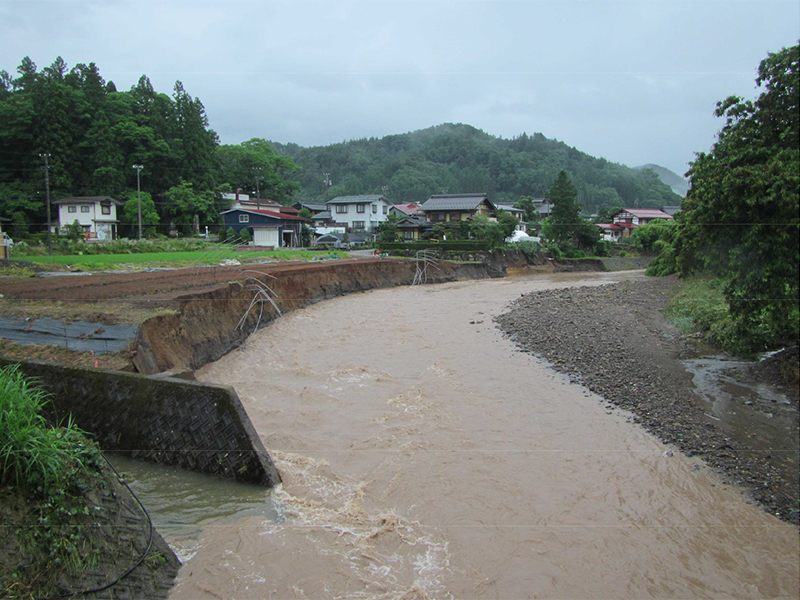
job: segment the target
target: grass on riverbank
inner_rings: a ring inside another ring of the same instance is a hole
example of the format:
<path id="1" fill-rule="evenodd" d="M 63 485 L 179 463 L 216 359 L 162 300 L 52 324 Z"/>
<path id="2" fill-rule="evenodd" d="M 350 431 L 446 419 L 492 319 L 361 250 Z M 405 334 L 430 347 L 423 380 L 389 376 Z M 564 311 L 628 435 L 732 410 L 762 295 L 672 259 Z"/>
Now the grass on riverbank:
<path id="1" fill-rule="evenodd" d="M 10 598 L 47 597 L 57 590 L 57 580 L 64 569 L 74 574 L 92 568 L 99 556 L 99 549 L 91 550 L 86 547 L 87 528 L 82 522 L 90 513 L 83 497 L 93 478 L 99 477 L 101 453 L 70 421 L 61 427 L 51 427 L 41 412 L 48 401 L 46 393 L 34 383 L 26 379 L 15 366 L 0 368 L 0 503 L 6 528 L 0 543 L 0 596 Z"/>
<path id="2" fill-rule="evenodd" d="M 24 261 L 45 265 L 66 265 L 87 270 L 94 270 L 120 268 L 120 265 L 133 265 L 140 267 L 192 266 L 208 264 L 218 264 L 225 260 L 237 260 L 241 262 L 251 262 L 267 260 L 283 261 L 302 260 L 310 260 L 319 254 L 305 251 L 282 250 L 258 252 L 238 252 L 232 249 L 223 247 L 212 247 L 201 251 L 160 252 L 128 254 L 64 255 L 26 257 Z M 344 258 L 348 256 L 345 252 L 335 251 L 324 255 Z"/>
<path id="3" fill-rule="evenodd" d="M 723 292 L 725 283 L 722 279 L 704 278 L 691 278 L 683 281 L 664 314 L 675 326 L 685 334 L 695 334 L 714 346 L 726 352 L 743 357 L 751 357 L 761 352 L 781 347 L 785 342 L 778 339 L 765 320 L 757 320 L 746 323 L 731 316 L 728 303 Z"/>

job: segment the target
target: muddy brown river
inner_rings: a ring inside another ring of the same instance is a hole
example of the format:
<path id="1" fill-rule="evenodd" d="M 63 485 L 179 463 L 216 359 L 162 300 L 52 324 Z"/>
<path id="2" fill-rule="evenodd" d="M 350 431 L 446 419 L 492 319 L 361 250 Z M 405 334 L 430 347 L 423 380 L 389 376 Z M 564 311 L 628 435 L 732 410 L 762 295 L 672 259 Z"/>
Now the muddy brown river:
<path id="1" fill-rule="evenodd" d="M 503 338 L 491 321 L 519 294 L 555 286 L 594 285 L 642 276 L 636 273 L 538 276 L 388 289 L 334 299 L 290 314 L 252 336 L 245 347 L 198 371 L 198 379 L 234 385 L 284 480 L 272 497 L 279 519 L 251 513 L 203 527 L 194 556 L 182 568 L 170 598 L 404 598 L 797 598 L 800 593 L 800 547 L 797 529 L 746 503 L 741 492 L 725 485 L 697 459 L 669 453 L 669 448 L 634 424 L 623 411 L 608 412 L 599 398 L 556 374 Z"/>

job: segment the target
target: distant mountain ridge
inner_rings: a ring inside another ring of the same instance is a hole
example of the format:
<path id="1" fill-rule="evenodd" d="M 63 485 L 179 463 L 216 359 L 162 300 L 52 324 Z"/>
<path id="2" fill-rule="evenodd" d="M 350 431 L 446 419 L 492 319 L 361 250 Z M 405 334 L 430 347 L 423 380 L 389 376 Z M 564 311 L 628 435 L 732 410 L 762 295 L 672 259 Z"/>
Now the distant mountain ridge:
<path id="1" fill-rule="evenodd" d="M 658 165 L 649 163 L 638 167 L 633 167 L 636 169 L 650 169 L 656 173 L 661 181 L 667 185 L 677 194 L 682 197 L 685 197 L 689 189 L 689 183 L 686 179 L 666 168 Z"/>
<path id="2" fill-rule="evenodd" d="M 305 148 L 295 144 L 269 143 L 281 154 L 291 157 L 301 168 L 298 178 L 301 188 L 301 200 L 317 201 L 343 195 L 384 193 L 392 202 L 422 202 L 432 194 L 481 192 L 488 193 L 493 201 L 513 202 L 524 196 L 544 197 L 562 169 L 568 173 L 578 192 L 576 199 L 586 211 L 593 212 L 603 208 L 627 206 L 656 207 L 679 204 L 680 198 L 650 170 L 638 170 L 591 156 L 557 140 L 548 139 L 542 133 L 522 134 L 511 139 L 496 137 L 469 125 L 447 123 L 403 134 L 347 141 L 330 145 Z"/>

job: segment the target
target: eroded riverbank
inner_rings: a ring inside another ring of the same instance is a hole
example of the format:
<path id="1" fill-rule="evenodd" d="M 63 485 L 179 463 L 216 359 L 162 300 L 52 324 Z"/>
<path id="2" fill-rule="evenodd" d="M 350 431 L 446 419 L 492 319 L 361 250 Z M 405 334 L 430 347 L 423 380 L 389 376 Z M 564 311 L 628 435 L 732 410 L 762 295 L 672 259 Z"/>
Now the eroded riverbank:
<path id="1" fill-rule="evenodd" d="M 638 278 L 636 273 L 516 278 L 381 290 L 334 300 L 299 310 L 251 336 L 245 347 L 200 370 L 200 379 L 235 385 L 255 426 L 280 469 L 284 483 L 275 496 L 282 523 L 251 517 L 205 529 L 196 556 L 183 567 L 172 598 L 357 597 L 397 598 L 430 597 L 563 597 L 796 597 L 798 593 L 798 530 L 746 504 L 738 490 L 725 485 L 696 458 L 664 455 L 666 446 L 634 424 L 628 412 L 606 410 L 599 397 L 544 368 L 538 360 L 517 351 L 492 323 L 512 299 L 533 290 Z"/>

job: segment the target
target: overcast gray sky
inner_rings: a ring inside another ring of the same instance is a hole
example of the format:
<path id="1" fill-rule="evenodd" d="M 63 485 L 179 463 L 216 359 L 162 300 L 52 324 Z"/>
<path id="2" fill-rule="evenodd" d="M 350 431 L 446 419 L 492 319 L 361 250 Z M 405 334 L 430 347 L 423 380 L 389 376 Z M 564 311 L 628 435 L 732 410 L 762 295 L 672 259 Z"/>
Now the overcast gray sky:
<path id="1" fill-rule="evenodd" d="M 22 58 L 29 55 L 41 70 L 60 55 L 69 64 L 96 62 L 105 80 L 113 80 L 120 91 L 131 88 L 142 74 L 148 75 L 157 91 L 171 94 L 176 79 L 204 103 L 212 126 L 225 144 L 257 137 L 309 146 L 406 132 L 446 122 L 462 122 L 504 137 L 540 132 L 596 156 L 632 166 L 653 162 L 683 175 L 696 151 L 708 151 L 722 122 L 712 115 L 716 102 L 732 94 L 754 98 L 756 67 L 767 54 L 795 44 L 800 36 L 800 3 L 796 0 L 455 0 L 285 1 L 191 0 L 40 0 L 0 1 L 0 68 L 14 74 Z"/>

